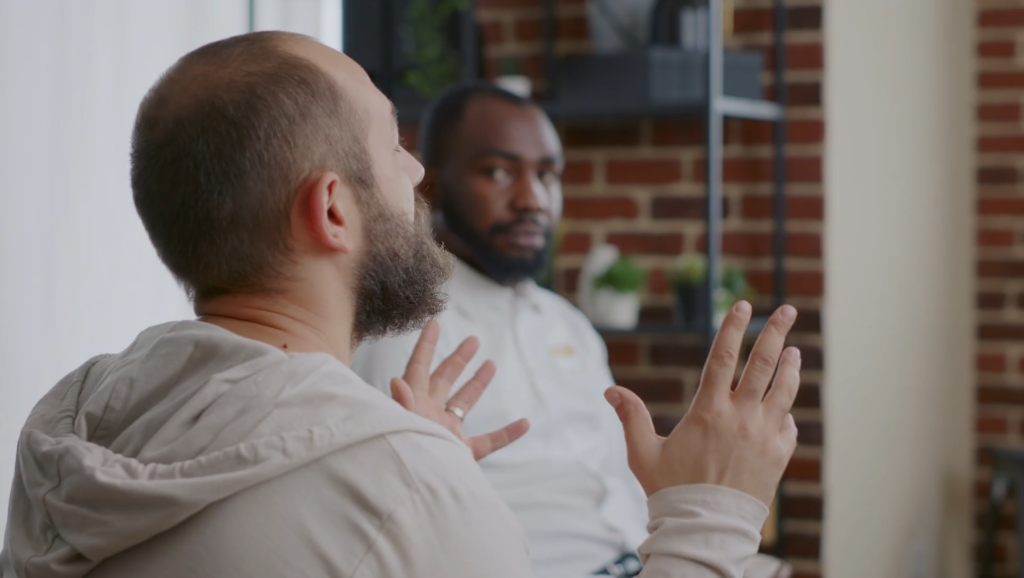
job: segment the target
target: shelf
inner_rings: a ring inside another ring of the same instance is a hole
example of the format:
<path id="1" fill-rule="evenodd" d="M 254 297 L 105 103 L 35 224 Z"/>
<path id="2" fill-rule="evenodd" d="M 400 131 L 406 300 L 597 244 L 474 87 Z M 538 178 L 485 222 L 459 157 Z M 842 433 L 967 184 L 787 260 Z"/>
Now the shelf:
<path id="1" fill-rule="evenodd" d="M 776 103 L 768 101 L 746 99 L 724 96 L 719 101 L 718 110 L 727 117 L 776 122 L 781 122 L 784 118 L 784 112 L 783 107 Z"/>
<path id="2" fill-rule="evenodd" d="M 556 101 L 540 101 L 540 105 L 554 121 L 579 121 L 613 119 L 635 119 L 647 117 L 663 118 L 668 117 L 703 117 L 707 111 L 707 101 L 702 99 L 684 102 L 654 105 L 641 103 L 633 105 L 619 105 L 615 106 L 567 103 Z M 783 108 L 774 102 L 730 97 L 722 97 L 719 101 L 718 110 L 727 117 L 776 122 L 783 121 Z M 424 104 L 414 104 L 397 104 L 399 122 L 403 124 L 418 123 Z"/>
<path id="3" fill-rule="evenodd" d="M 706 104 L 701 101 L 682 102 L 677 104 L 665 105 L 651 105 L 643 104 L 610 106 L 589 104 L 567 103 L 556 101 L 547 101 L 540 103 L 543 108 L 554 121 L 577 121 L 615 119 L 631 119 L 645 117 L 682 117 L 703 115 L 706 111 Z"/>
<path id="4" fill-rule="evenodd" d="M 553 120 L 579 120 L 654 117 L 689 117 L 704 116 L 707 111 L 707 101 L 702 99 L 685 102 L 652 105 L 643 103 L 632 105 L 606 106 L 584 105 L 554 101 L 541 102 L 541 105 Z M 722 97 L 719 101 L 718 109 L 724 116 L 774 122 L 780 122 L 783 118 L 783 108 L 773 102 L 729 97 Z"/>
<path id="5" fill-rule="evenodd" d="M 600 334 L 609 336 L 620 335 L 676 336 L 687 336 L 701 338 L 705 336 L 704 328 L 688 328 L 666 324 L 643 324 L 631 329 L 614 329 L 594 326 Z M 767 323 L 768 317 L 754 317 L 747 329 L 746 336 L 759 335 Z"/>

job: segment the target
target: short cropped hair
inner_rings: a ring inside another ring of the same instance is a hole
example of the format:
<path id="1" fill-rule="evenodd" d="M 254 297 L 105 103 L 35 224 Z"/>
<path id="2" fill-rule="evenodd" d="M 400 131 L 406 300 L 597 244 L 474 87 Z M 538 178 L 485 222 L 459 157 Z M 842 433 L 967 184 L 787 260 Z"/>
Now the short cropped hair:
<path id="1" fill-rule="evenodd" d="M 482 83 L 469 83 L 456 86 L 444 92 L 435 98 L 424 111 L 420 121 L 418 146 L 425 166 L 436 169 L 441 167 L 447 162 L 461 121 L 467 107 L 474 100 L 487 97 L 522 106 L 537 106 L 533 102 L 494 85 Z"/>
<path id="2" fill-rule="evenodd" d="M 290 213 L 296 192 L 308 180 L 325 171 L 336 171 L 358 191 L 373 189 L 373 173 L 365 145 L 366 121 L 333 79 L 312 62 L 287 50 L 288 42 L 316 41 L 293 33 L 255 32 L 210 43 L 184 56 L 155 83 L 139 106 L 132 137 L 131 182 L 135 206 L 157 253 L 194 302 L 230 294 L 272 292 L 277 281 L 286 279 L 291 256 Z"/>

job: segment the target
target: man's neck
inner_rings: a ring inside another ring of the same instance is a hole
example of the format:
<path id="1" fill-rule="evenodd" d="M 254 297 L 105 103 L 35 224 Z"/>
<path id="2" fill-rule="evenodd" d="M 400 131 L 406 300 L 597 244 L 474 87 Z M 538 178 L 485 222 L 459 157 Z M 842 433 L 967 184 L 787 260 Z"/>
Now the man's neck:
<path id="1" fill-rule="evenodd" d="M 350 366 L 353 346 L 352 333 L 354 312 L 311 300 L 292 299 L 290 295 L 232 295 L 213 299 L 196 304 L 195 311 L 200 321 L 218 326 L 243 337 L 262 342 L 289 353 L 328 353 Z"/>

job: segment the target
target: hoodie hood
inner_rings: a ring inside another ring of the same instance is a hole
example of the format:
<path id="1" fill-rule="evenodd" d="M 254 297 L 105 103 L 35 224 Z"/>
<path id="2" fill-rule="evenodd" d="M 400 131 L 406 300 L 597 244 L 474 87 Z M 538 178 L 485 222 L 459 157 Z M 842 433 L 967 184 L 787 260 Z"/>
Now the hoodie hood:
<path id="1" fill-rule="evenodd" d="M 324 354 L 290 354 L 199 321 L 184 321 L 149 328 L 123 353 L 94 358 L 60 381 L 33 409 L 20 436 L 4 549 L 0 557 L 0 578 L 79 578 L 107 558 L 170 529 L 211 504 L 329 454 L 375 437 L 401 431 L 415 431 L 442 437 L 450 435 L 442 428 L 416 418 L 359 378 L 335 358 Z"/>

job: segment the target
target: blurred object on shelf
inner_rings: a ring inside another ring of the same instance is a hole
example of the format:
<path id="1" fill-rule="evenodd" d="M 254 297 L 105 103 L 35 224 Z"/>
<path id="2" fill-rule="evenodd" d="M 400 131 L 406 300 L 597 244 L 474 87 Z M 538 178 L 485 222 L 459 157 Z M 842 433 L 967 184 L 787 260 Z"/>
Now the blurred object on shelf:
<path id="1" fill-rule="evenodd" d="M 654 45 L 664 45 L 675 46 L 687 51 L 704 52 L 708 51 L 708 21 L 709 13 L 707 0 L 660 0 L 652 13 L 650 43 Z M 722 32 L 724 40 L 728 40 L 732 35 L 734 24 L 734 7 L 733 0 L 722 0 Z"/>
<path id="2" fill-rule="evenodd" d="M 611 54 L 645 47 L 650 43 L 651 21 L 655 0 L 589 0 L 587 7 L 588 25 L 594 54 Z"/>

